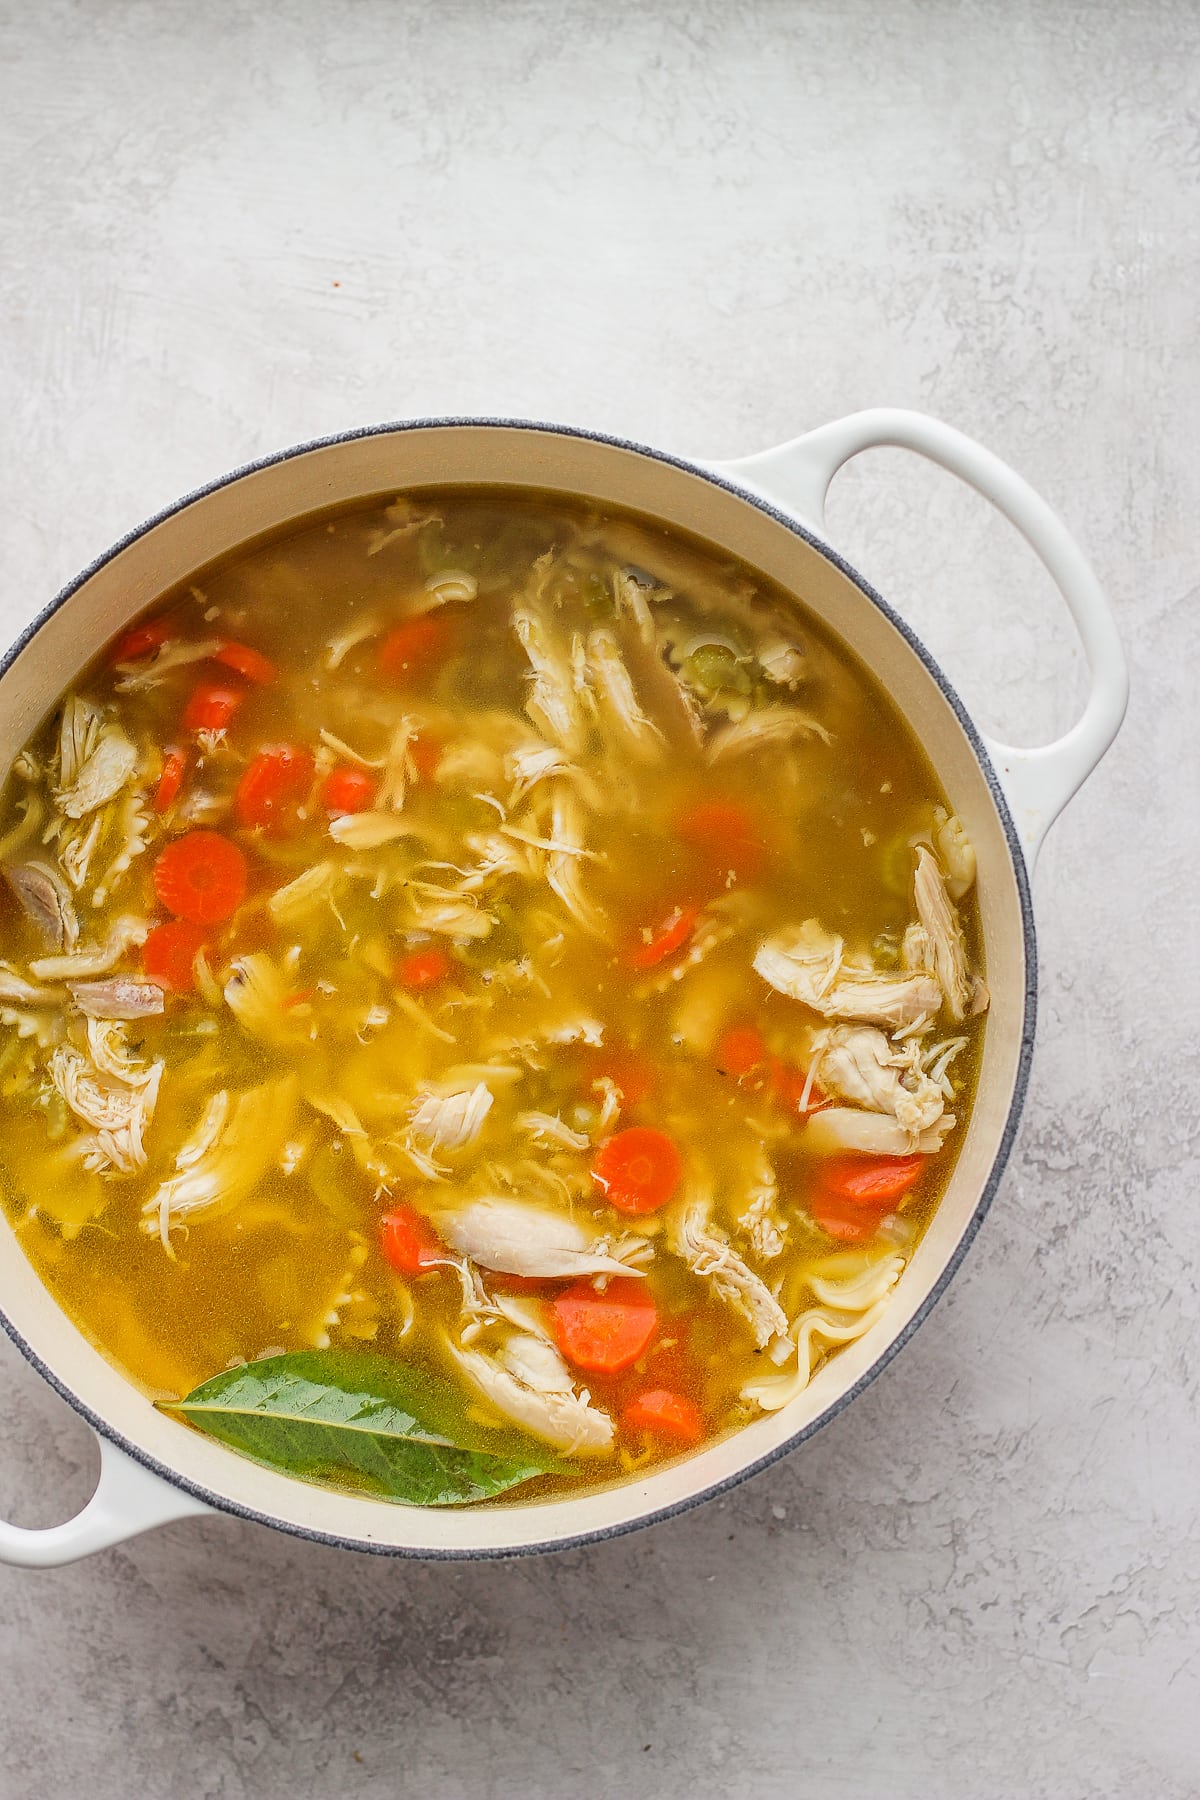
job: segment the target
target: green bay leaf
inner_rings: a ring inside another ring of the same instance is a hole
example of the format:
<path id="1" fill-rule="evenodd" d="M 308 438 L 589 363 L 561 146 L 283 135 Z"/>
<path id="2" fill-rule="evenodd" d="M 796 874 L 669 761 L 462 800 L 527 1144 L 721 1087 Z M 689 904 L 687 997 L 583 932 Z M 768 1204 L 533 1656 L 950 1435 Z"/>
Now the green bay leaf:
<path id="1" fill-rule="evenodd" d="M 307 1480 L 367 1492 L 376 1497 L 423 1506 L 459 1506 L 492 1497 L 547 1471 L 554 1459 L 510 1436 L 473 1429 L 462 1415 L 462 1400 L 452 1386 L 432 1372 L 365 1353 L 330 1350 L 290 1353 L 221 1372 L 163 1410 L 179 1413 L 194 1427 L 273 1469 Z"/>

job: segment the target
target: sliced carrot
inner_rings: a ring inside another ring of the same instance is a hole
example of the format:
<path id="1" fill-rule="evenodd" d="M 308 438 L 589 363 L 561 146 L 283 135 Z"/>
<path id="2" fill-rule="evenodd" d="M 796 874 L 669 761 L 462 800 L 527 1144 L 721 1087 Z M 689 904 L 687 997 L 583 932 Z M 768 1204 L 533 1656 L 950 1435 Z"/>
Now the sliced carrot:
<path id="1" fill-rule="evenodd" d="M 321 791 L 322 804 L 330 813 L 343 814 L 357 813 L 371 807 L 376 791 L 376 781 L 368 772 L 348 765 L 339 765 L 333 769 L 325 779 Z"/>
<path id="2" fill-rule="evenodd" d="M 925 1168 L 927 1159 L 919 1153 L 907 1156 L 885 1156 L 853 1155 L 829 1159 L 820 1169 L 820 1184 L 827 1191 L 862 1205 L 890 1202 L 908 1191 L 917 1181 Z"/>
<path id="3" fill-rule="evenodd" d="M 184 729 L 190 731 L 222 731 L 229 725 L 245 698 L 246 688 L 226 683 L 206 681 L 199 684 L 193 691 L 184 710 L 182 722 Z"/>
<path id="4" fill-rule="evenodd" d="M 768 1066 L 769 1052 L 760 1032 L 752 1026 L 731 1027 L 722 1036 L 717 1047 L 716 1061 L 719 1070 L 740 1079 Z"/>
<path id="5" fill-rule="evenodd" d="M 587 1283 L 578 1283 L 554 1300 L 551 1310 L 555 1338 L 563 1355 L 577 1367 L 594 1373 L 617 1374 L 633 1365 L 649 1345 L 657 1325 L 657 1308 L 644 1282 L 634 1277 L 617 1277 L 600 1293 Z"/>
<path id="6" fill-rule="evenodd" d="M 138 660 L 161 647 L 171 636 L 171 623 L 166 617 L 158 617 L 143 622 L 127 631 L 117 642 L 112 655 L 113 663 L 119 663 Z"/>
<path id="7" fill-rule="evenodd" d="M 197 924 L 211 924 L 228 918 L 243 901 L 247 884 L 247 861 L 238 846 L 214 831 L 201 829 L 174 840 L 160 854 L 154 867 L 154 886 L 160 903 L 176 917 Z"/>
<path id="8" fill-rule="evenodd" d="M 862 1243 L 873 1237 L 890 1208 L 890 1202 L 868 1205 L 828 1191 L 822 1191 L 808 1202 L 808 1211 L 819 1228 L 838 1241 L 846 1243 Z"/>
<path id="9" fill-rule="evenodd" d="M 269 685 L 276 679 L 278 671 L 275 664 L 254 648 L 234 641 L 225 641 L 214 654 L 214 659 L 256 685 Z"/>
<path id="10" fill-rule="evenodd" d="M 592 1165 L 592 1175 L 612 1206 L 623 1212 L 637 1214 L 652 1212 L 669 1202 L 683 1174 L 682 1160 L 676 1144 L 666 1133 L 652 1128 L 634 1126 L 618 1132 L 601 1144 Z"/>
<path id="11" fill-rule="evenodd" d="M 182 784 L 187 764 L 187 753 L 179 749 L 170 749 L 165 754 L 154 800 L 154 808 L 157 813 L 163 813 L 176 799 Z"/>
<path id="12" fill-rule="evenodd" d="M 427 1219 L 411 1206 L 402 1205 L 386 1215 L 381 1222 L 381 1248 L 386 1259 L 398 1272 L 411 1276 L 419 1275 L 447 1260 L 446 1251 Z"/>
<path id="13" fill-rule="evenodd" d="M 195 985 L 194 966 L 195 958 L 206 942 L 208 934 L 203 926 L 180 919 L 174 919 L 153 928 L 142 946 L 142 962 L 145 975 L 160 985 L 175 992 L 191 992 Z"/>
<path id="14" fill-rule="evenodd" d="M 408 753 L 417 772 L 418 778 L 423 781 L 432 779 L 436 773 L 442 757 L 443 747 L 437 739 L 428 733 L 420 732 L 409 741 Z"/>
<path id="15" fill-rule="evenodd" d="M 667 1389 L 652 1389 L 639 1394 L 626 1406 L 622 1415 L 624 1424 L 631 1430 L 648 1432 L 684 1446 L 694 1446 L 704 1437 L 704 1421 L 698 1407 L 687 1397 Z"/>
<path id="16" fill-rule="evenodd" d="M 409 679 L 422 673 L 448 654 L 453 644 L 453 633 L 448 620 L 435 615 L 427 614 L 401 622 L 383 640 L 378 653 L 378 662 L 383 671 L 394 678 Z"/>
<path id="17" fill-rule="evenodd" d="M 712 799 L 697 802 L 683 812 L 675 822 L 675 834 L 689 847 L 709 878 L 719 886 L 724 886 L 730 874 L 740 881 L 752 881 L 761 874 L 767 860 L 767 846 L 763 827 L 744 806 L 730 800 Z"/>
<path id="18" fill-rule="evenodd" d="M 631 968 L 642 970 L 655 966 L 682 947 L 694 930 L 699 910 L 694 906 L 678 906 L 649 936 L 641 941 L 627 954 L 626 961 Z"/>
<path id="19" fill-rule="evenodd" d="M 454 965 L 449 954 L 439 946 L 434 945 L 408 954 L 397 961 L 394 972 L 397 983 L 410 991 L 423 992 L 437 985 L 449 975 Z"/>
<path id="20" fill-rule="evenodd" d="M 314 777 L 314 758 L 308 750 L 300 746 L 284 744 L 259 753 L 247 766 L 237 785 L 234 797 L 234 810 L 239 823 L 247 827 L 262 827 L 276 831 L 296 823 L 296 809 L 309 793 Z"/>

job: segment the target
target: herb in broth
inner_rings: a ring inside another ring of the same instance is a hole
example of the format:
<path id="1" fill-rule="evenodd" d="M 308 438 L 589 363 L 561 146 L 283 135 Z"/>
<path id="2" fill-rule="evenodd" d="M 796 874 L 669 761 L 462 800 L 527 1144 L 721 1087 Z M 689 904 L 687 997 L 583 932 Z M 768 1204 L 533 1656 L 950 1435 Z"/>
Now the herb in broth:
<path id="1" fill-rule="evenodd" d="M 290 1472 L 414 1504 L 465 1504 L 622 1478 L 788 1403 L 822 1362 L 879 1321 L 951 1168 L 970 1098 L 987 997 L 980 973 L 972 849 L 911 737 L 858 665 L 795 602 L 753 571 L 643 519 L 505 491 L 445 490 L 323 516 L 213 566 L 125 632 L 70 690 L 13 766 L 0 817 L 0 1189 L 28 1256 L 71 1317 L 155 1401 L 235 1448 Z"/>

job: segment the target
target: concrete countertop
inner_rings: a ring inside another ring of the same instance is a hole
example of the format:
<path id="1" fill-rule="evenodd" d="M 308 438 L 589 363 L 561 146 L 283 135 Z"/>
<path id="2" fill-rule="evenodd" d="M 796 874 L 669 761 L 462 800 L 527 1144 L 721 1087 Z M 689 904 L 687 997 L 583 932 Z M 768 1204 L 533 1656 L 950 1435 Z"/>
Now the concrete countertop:
<path id="1" fill-rule="evenodd" d="M 1037 877 L 1042 962 L 1040 1047 L 1022 1136 L 997 1201 L 949 1297 L 876 1385 L 806 1448 L 722 1501 L 624 1541 L 519 1564 L 440 1567 L 355 1558 L 221 1519 L 183 1523 L 59 1573 L 0 1572 L 0 1795 L 13 1800 L 297 1800 L 309 1796 L 446 1800 L 883 1796 L 888 1800 L 1188 1800 L 1200 1790 L 1197 957 L 1200 401 L 1200 16 L 1191 0 L 1149 6 L 1101 0 L 829 0 L 389 2 L 0 1 L 0 441 L 4 453 L 3 636 L 127 527 L 206 478 L 276 447 L 353 424 L 422 413 L 507 413 L 585 423 L 697 455 L 740 454 L 866 404 L 914 405 L 972 432 L 1027 474 L 1075 529 L 1117 604 L 1133 668 L 1132 711 L 1116 750 L 1055 831 Z M 1069 723 L 1083 684 L 1063 609 L 1015 536 L 948 478 L 891 451 L 869 457 L 836 484 L 830 535 L 913 621 L 982 719 L 1030 742 Z M 0 1513 L 31 1525 L 65 1517 L 88 1494 L 96 1460 L 87 1429 L 2 1345 Z"/>

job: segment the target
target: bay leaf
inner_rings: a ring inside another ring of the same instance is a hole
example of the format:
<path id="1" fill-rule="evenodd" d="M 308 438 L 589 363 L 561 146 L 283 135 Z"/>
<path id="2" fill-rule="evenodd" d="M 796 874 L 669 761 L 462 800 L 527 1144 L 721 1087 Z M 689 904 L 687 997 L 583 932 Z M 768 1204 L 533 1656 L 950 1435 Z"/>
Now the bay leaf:
<path id="1" fill-rule="evenodd" d="M 379 1498 L 423 1506 L 454 1506 L 493 1497 L 547 1470 L 552 1461 L 508 1434 L 487 1433 L 466 1423 L 457 1389 L 431 1371 L 360 1352 L 330 1350 L 288 1353 L 225 1371 L 201 1384 L 181 1401 L 161 1404 L 164 1410 L 180 1413 L 192 1426 L 273 1469 L 310 1481 L 367 1492 Z"/>

